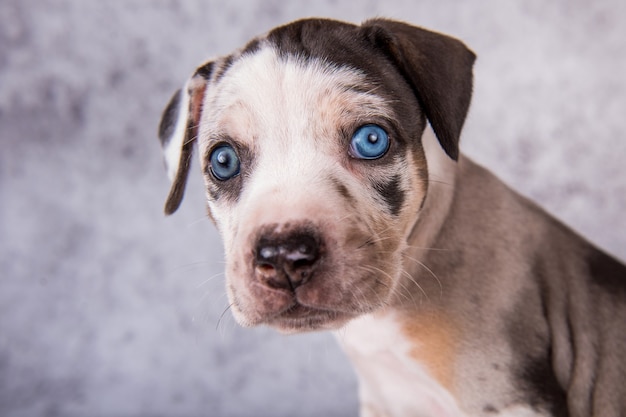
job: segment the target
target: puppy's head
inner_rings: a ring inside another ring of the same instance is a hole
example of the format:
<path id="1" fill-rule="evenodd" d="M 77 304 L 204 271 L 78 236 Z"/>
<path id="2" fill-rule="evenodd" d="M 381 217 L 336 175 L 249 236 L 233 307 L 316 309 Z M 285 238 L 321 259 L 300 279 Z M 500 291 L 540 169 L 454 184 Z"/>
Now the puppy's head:
<path id="1" fill-rule="evenodd" d="M 398 22 L 374 20 L 358 26 L 327 20 L 303 20 L 278 28 L 235 53 L 199 67 L 182 90 L 175 94 L 164 113 L 159 132 L 172 185 L 165 209 L 167 215 L 175 211 L 181 202 L 194 144 L 198 149 L 205 182 L 209 214 L 223 237 L 226 254 L 227 290 L 237 322 L 246 326 L 268 324 L 286 332 L 338 327 L 352 318 L 386 305 L 401 284 L 402 258 L 408 236 L 419 215 L 428 187 L 428 173 L 421 138 L 428 121 L 432 126 L 442 147 L 451 159 L 458 158 L 458 139 L 470 101 L 474 55 L 457 40 Z"/>

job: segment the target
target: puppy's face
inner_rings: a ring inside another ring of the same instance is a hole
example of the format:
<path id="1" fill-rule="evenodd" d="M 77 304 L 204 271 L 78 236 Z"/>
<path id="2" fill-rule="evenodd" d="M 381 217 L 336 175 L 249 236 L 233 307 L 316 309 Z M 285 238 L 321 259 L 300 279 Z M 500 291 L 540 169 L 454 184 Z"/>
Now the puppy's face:
<path id="1" fill-rule="evenodd" d="M 296 32 L 289 26 L 275 30 L 238 53 L 203 66 L 188 85 L 187 138 L 192 131 L 197 142 L 206 188 L 209 213 L 223 237 L 226 255 L 226 285 L 234 317 L 244 326 L 267 324 L 287 332 L 337 327 L 357 316 L 385 305 L 402 287 L 402 260 L 407 240 L 426 195 L 428 178 L 421 138 L 427 120 L 411 85 L 385 53 L 375 49 L 367 37 L 356 38 L 343 26 L 329 26 L 329 30 L 340 28 L 335 38 L 305 38 L 302 27 Z"/>
<path id="2" fill-rule="evenodd" d="M 227 287 L 235 317 L 243 325 L 270 324 L 285 330 L 302 330 L 339 325 L 358 314 L 370 311 L 385 303 L 394 290 L 400 274 L 401 255 L 406 237 L 425 194 L 426 180 L 424 159 L 418 138 L 424 126 L 420 123 L 402 123 L 393 99 L 378 93 L 385 90 L 384 79 L 371 77 L 362 71 L 313 58 L 283 57 L 270 45 L 236 60 L 207 94 L 199 129 L 198 140 L 210 211 L 223 237 L 225 246 Z M 414 98 L 410 110 L 415 120 L 420 120 L 419 108 Z"/>

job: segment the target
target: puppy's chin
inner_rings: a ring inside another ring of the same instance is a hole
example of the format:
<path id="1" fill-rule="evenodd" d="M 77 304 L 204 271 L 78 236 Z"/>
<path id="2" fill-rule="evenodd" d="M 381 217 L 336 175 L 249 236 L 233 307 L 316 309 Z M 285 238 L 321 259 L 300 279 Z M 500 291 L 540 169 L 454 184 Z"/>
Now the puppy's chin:
<path id="1" fill-rule="evenodd" d="M 341 328 L 351 320 L 357 317 L 360 314 L 325 310 L 308 307 L 299 304 L 295 304 L 286 310 L 274 315 L 269 315 L 265 317 L 248 317 L 237 308 L 233 308 L 233 315 L 238 324 L 244 327 L 253 327 L 265 325 L 274 329 L 283 334 L 290 334 L 332 330 L 336 330 Z"/>
<path id="2" fill-rule="evenodd" d="M 344 313 L 318 310 L 313 309 L 301 306 L 297 306 L 292 312 L 287 312 L 269 320 L 266 324 L 283 334 L 287 334 L 302 333 L 316 331 L 335 330 L 340 328 L 357 315 Z"/>

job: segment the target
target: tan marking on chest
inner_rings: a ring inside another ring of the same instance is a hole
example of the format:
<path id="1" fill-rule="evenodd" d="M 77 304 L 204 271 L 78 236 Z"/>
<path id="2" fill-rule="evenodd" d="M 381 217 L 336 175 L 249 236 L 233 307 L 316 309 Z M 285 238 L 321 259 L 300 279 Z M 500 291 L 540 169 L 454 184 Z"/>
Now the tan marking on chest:
<path id="1" fill-rule="evenodd" d="M 451 319 L 440 313 L 434 312 L 428 312 L 403 318 L 400 323 L 401 328 L 404 335 L 412 346 L 409 351 L 409 357 L 423 364 L 437 381 L 454 394 L 454 378 L 456 357 L 459 341 L 459 331 Z"/>

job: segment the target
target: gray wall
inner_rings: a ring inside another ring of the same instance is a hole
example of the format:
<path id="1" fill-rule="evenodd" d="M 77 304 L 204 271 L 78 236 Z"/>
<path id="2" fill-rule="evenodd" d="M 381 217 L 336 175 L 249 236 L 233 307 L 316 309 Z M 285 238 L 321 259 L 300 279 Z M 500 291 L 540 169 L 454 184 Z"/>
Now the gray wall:
<path id="1" fill-rule="evenodd" d="M 626 259 L 626 168 L 623 162 L 626 152 L 626 3 L 622 0 L 410 1 L 406 0 L 334 1 L 176 1 L 0 0 L 0 416 L 339 416 L 356 414 L 356 381 L 345 359 L 328 333 L 284 337 L 264 328 L 241 330 L 226 311 L 221 244 L 205 213 L 197 166 L 183 207 L 174 217 L 164 218 L 161 208 L 168 188 L 155 131 L 163 106 L 196 65 L 212 56 L 226 53 L 275 25 L 304 16 L 328 16 L 356 22 L 377 15 L 399 18 L 463 38 L 477 53 L 475 96 L 462 141 L 463 150 L 608 251 Z"/>

